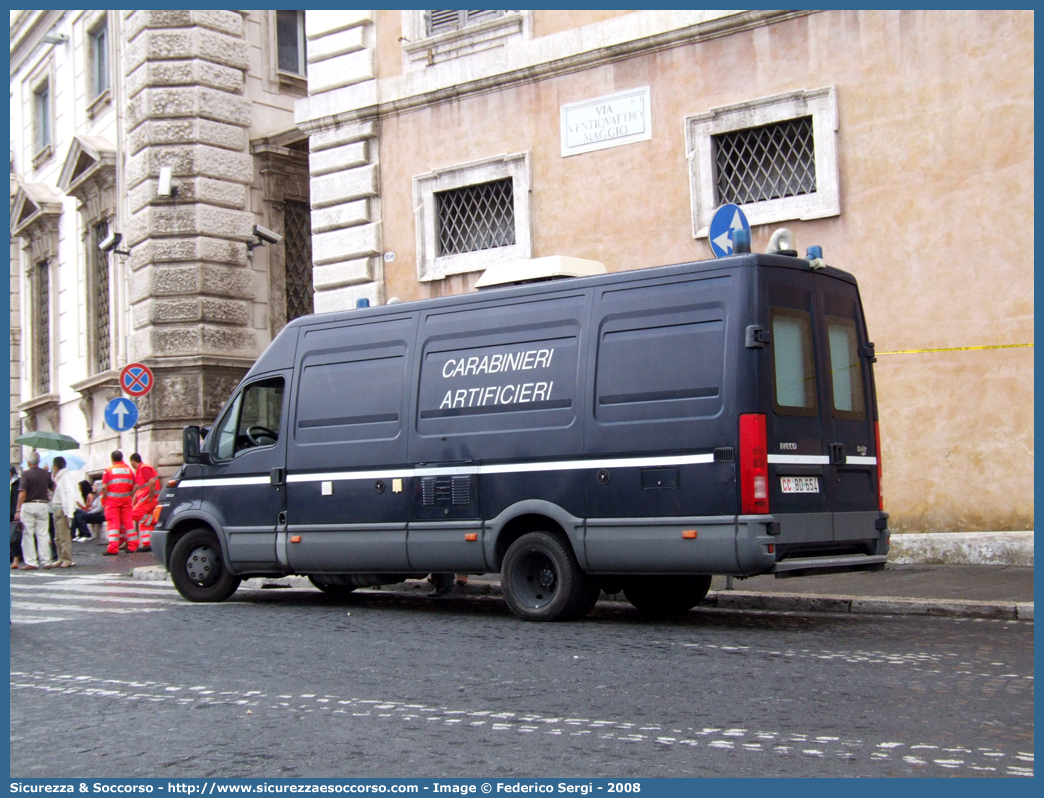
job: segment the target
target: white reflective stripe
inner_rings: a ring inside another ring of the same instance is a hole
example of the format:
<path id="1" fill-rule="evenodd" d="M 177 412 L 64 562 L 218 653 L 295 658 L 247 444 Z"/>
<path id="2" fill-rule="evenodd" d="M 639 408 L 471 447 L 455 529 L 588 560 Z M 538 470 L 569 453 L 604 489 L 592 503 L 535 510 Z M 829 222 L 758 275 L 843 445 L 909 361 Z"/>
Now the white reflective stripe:
<path id="1" fill-rule="evenodd" d="M 453 466 L 411 469 L 394 471 L 360 471 L 331 472 L 320 474 L 295 474 L 287 476 L 287 481 L 296 483 L 339 480 L 380 479 L 433 476 L 478 475 L 543 472 L 605 468 L 642 467 L 714 463 L 713 453 L 694 455 L 653 457 L 649 458 L 624 458 L 608 460 L 583 460 L 529 463 Z"/>
<path id="2" fill-rule="evenodd" d="M 239 486 L 271 484 L 271 478 L 268 476 L 259 476 L 257 477 L 231 477 L 194 480 L 185 480 L 179 483 L 179 488 L 197 487 L 222 485 L 223 486 Z"/>
<path id="3" fill-rule="evenodd" d="M 767 458 L 769 463 L 778 464 L 808 465 L 815 464 L 829 464 L 830 460 L 828 456 L 822 455 L 817 456 L 807 455 L 787 455 L 769 454 Z"/>
<path id="4" fill-rule="evenodd" d="M 386 479 L 407 478 L 415 475 L 415 469 L 400 469 L 383 471 L 333 472 L 309 474 L 296 474 L 287 476 L 286 481 L 297 483 L 302 482 L 325 481 L 352 479 Z M 451 473 L 455 474 L 464 472 L 458 469 L 424 469 L 425 473 Z"/>
<path id="5" fill-rule="evenodd" d="M 713 453 L 637 458 L 622 458 L 603 460 L 578 460 L 549 462 L 451 466 L 424 468 L 354 471 L 345 471 L 288 475 L 285 480 L 289 483 L 299 483 L 344 480 L 388 479 L 433 476 L 477 475 L 563 471 L 609 468 L 672 466 L 714 463 Z M 178 487 L 194 487 L 269 484 L 269 477 L 250 478 L 209 478 L 201 480 L 183 480 Z"/>
<path id="6" fill-rule="evenodd" d="M 857 456 L 846 456 L 846 464 L 851 465 L 877 465 L 877 457 Z"/>

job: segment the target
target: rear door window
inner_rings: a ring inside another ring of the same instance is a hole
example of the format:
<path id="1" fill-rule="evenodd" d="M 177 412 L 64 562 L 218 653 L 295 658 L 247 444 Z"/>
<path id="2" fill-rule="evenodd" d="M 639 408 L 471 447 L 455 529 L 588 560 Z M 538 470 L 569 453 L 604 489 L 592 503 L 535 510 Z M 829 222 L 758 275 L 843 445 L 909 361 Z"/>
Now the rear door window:
<path id="1" fill-rule="evenodd" d="M 813 349 L 811 319 L 808 313 L 790 308 L 772 307 L 770 313 L 772 336 L 774 395 L 774 408 L 777 413 L 788 415 L 804 415 L 813 416 L 817 414 L 817 391 Z"/>
<path id="2" fill-rule="evenodd" d="M 857 332 L 855 320 L 832 316 L 825 316 L 827 334 L 831 375 L 832 410 L 835 417 L 857 420 L 865 419 L 865 405 L 862 372 L 862 364 L 859 357 Z"/>

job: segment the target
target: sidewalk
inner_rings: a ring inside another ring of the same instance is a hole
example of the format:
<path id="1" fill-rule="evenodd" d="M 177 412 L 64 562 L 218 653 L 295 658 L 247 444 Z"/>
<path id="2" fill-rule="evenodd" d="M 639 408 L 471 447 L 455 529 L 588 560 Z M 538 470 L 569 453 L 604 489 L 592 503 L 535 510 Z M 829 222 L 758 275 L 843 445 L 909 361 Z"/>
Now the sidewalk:
<path id="1" fill-rule="evenodd" d="M 1034 616 L 1033 568 L 1019 567 L 932 565 L 889 565 L 883 572 L 840 574 L 782 579 L 764 576 L 733 580 L 733 589 L 727 589 L 725 577 L 715 577 L 704 606 L 731 609 L 868 614 L 915 615 L 1022 620 L 1032 621 Z M 502 595 L 499 574 L 471 576 L 466 587 L 456 587 L 453 596 L 498 596 Z M 256 588 L 280 586 L 312 587 L 306 577 L 293 576 L 277 579 L 250 579 L 243 586 Z M 425 580 L 412 580 L 382 587 L 380 591 L 425 596 L 431 587 Z M 169 574 L 158 564 L 135 568 L 132 575 L 137 579 L 169 579 Z M 625 600 L 623 594 L 612 596 L 603 594 L 602 600 Z"/>

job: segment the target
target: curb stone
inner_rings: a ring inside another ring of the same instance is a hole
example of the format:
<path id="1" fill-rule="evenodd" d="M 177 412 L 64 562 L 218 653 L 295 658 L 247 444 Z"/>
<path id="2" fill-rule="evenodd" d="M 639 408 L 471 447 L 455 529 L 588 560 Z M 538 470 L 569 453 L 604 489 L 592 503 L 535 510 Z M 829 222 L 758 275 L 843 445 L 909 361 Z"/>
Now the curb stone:
<path id="1" fill-rule="evenodd" d="M 781 593 L 764 593 L 737 591 L 711 591 L 701 606 L 722 609 L 791 612 L 813 612 L 851 614 L 904 615 L 1034 621 L 1034 602 L 966 601 L 940 599 L 910 599 L 895 597 L 833 596 Z M 245 580 L 243 586 L 252 589 L 311 588 L 311 583 L 306 576 L 291 576 L 278 578 L 257 578 Z M 484 582 L 457 588 L 456 595 L 479 596 L 502 596 L 500 583 Z M 170 580 L 169 574 L 161 565 L 134 568 L 132 575 L 134 579 L 157 581 Z M 429 586 L 422 580 L 381 588 L 385 593 L 427 593 Z M 608 597 L 617 601 L 615 594 Z"/>
<path id="2" fill-rule="evenodd" d="M 969 565 L 982 565 L 1020 567 L 1034 567 L 1034 531 L 1029 531 L 983 532 L 891 533 L 888 562 L 896 564 Z"/>

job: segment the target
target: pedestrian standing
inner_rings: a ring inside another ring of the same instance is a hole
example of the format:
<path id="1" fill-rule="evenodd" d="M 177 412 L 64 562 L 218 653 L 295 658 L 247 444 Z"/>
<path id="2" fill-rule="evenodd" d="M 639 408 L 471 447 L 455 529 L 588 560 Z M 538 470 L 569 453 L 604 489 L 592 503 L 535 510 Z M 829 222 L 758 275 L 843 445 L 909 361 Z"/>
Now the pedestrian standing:
<path id="1" fill-rule="evenodd" d="M 49 472 L 39 468 L 40 456 L 34 449 L 27 458 L 28 466 L 21 475 L 15 519 L 21 521 L 24 527 L 22 537 L 22 550 L 25 562 L 19 568 L 23 570 L 38 570 L 40 563 L 37 555 L 50 561 L 49 514 L 49 491 L 55 487 Z"/>
<path id="2" fill-rule="evenodd" d="M 155 468 L 143 462 L 139 453 L 134 453 L 128 458 L 135 473 L 135 492 L 132 510 L 132 519 L 138 526 L 138 551 L 151 552 L 151 535 L 154 525 L 153 512 L 157 504 L 159 478 Z"/>
<path id="3" fill-rule="evenodd" d="M 16 509 L 18 505 L 18 498 L 20 478 L 17 466 L 12 464 L 10 468 L 11 481 L 10 486 L 10 519 L 11 525 L 10 556 L 11 568 L 16 569 L 21 565 L 22 559 L 21 543 L 22 523 L 16 520 Z"/>
<path id="4" fill-rule="evenodd" d="M 55 486 L 51 501 L 51 511 L 54 522 L 57 557 L 56 562 L 44 567 L 54 567 L 67 568 L 73 566 L 70 523 L 76 508 L 76 500 L 78 488 L 75 476 L 66 466 L 66 460 L 60 456 L 56 456 L 53 461 L 52 470 L 52 478 Z"/>
<path id="5" fill-rule="evenodd" d="M 134 490 L 134 472 L 123 460 L 122 452 L 117 450 L 111 453 L 112 464 L 102 475 L 102 491 L 107 531 L 108 546 L 103 555 L 108 556 L 118 555 L 122 543 L 126 540 L 127 550 L 131 553 L 136 552 L 138 545 L 137 536 L 132 519 L 132 498 Z"/>

